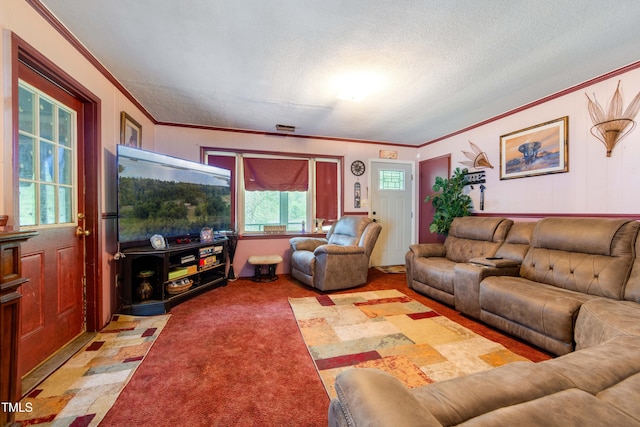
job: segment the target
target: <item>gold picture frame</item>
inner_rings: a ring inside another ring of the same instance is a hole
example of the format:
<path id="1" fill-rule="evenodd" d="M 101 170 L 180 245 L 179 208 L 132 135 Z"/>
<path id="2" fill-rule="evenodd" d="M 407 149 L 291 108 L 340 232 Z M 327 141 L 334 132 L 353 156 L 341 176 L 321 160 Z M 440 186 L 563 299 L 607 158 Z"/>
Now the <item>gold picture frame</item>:
<path id="1" fill-rule="evenodd" d="M 122 110 L 120 120 L 120 144 L 135 148 L 141 148 L 142 134 L 142 126 L 129 115 Z"/>
<path id="2" fill-rule="evenodd" d="M 568 172 L 568 116 L 560 118 L 513 132 L 500 137 L 500 179 L 502 180 L 556 173 Z"/>

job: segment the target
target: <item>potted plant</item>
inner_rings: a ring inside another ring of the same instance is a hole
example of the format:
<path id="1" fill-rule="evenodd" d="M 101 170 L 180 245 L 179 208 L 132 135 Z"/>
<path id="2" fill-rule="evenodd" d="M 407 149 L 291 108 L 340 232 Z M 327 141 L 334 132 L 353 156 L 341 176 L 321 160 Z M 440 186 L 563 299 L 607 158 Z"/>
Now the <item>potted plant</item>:
<path id="1" fill-rule="evenodd" d="M 465 176 L 469 170 L 456 168 L 451 178 L 436 177 L 436 181 L 432 188 L 434 192 L 440 193 L 430 195 L 425 198 L 424 202 L 431 202 L 435 210 L 433 222 L 430 225 L 430 231 L 434 233 L 447 234 L 451 224 L 454 218 L 470 215 L 472 200 L 470 196 L 463 193 L 464 188 L 466 184 Z"/>

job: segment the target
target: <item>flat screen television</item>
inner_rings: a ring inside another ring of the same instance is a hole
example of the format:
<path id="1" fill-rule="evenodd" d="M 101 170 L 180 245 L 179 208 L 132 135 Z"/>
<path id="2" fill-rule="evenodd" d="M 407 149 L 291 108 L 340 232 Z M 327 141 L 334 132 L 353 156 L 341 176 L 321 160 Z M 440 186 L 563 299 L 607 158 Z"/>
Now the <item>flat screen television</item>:
<path id="1" fill-rule="evenodd" d="M 162 235 L 168 242 L 172 240 L 191 241 L 198 238 L 203 228 L 211 228 L 214 232 L 230 229 L 231 216 L 230 171 L 225 169 L 121 145 L 117 145 L 117 166 L 118 188 L 117 196 L 118 212 L 118 243 L 129 246 L 149 244 L 149 239 L 155 235 Z"/>

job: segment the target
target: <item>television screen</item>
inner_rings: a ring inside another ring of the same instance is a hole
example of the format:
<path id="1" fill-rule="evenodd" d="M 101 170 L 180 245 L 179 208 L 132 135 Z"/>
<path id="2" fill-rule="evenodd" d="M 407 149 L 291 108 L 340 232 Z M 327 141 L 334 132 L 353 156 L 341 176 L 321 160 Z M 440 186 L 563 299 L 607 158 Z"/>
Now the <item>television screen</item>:
<path id="1" fill-rule="evenodd" d="M 131 242 L 148 243 L 151 236 L 158 234 L 168 240 L 174 238 L 197 238 L 203 228 L 208 227 L 215 231 L 230 229 L 230 170 L 219 168 L 118 144 L 117 151 L 118 195 L 118 241 L 122 243 Z"/>

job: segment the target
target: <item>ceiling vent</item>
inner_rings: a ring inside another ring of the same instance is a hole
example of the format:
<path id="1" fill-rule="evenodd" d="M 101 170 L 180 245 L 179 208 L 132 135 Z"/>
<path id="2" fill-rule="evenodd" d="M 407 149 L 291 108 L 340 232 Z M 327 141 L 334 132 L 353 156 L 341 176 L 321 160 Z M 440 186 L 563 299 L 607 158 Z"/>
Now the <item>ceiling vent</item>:
<path id="1" fill-rule="evenodd" d="M 280 132 L 287 132 L 291 133 L 295 132 L 295 126 L 279 124 L 276 124 L 276 130 Z"/>

